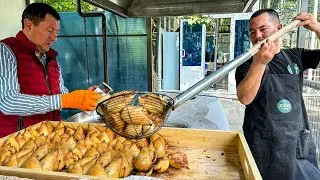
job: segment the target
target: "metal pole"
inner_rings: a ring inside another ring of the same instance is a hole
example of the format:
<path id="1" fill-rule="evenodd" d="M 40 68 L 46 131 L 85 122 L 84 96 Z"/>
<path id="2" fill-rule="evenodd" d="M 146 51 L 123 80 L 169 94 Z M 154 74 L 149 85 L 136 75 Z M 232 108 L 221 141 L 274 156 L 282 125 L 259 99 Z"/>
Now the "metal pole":
<path id="1" fill-rule="evenodd" d="M 126 18 L 128 17 L 128 15 L 124 13 L 121 13 L 121 12 L 108 7 L 109 6 L 102 5 L 105 4 L 100 2 L 100 1 L 87 0 L 83 0 L 86 2 L 95 6 L 106 10 L 121 17 Z M 109 4 L 108 2 L 107 4 Z"/>
<path id="2" fill-rule="evenodd" d="M 314 32 L 311 32 L 311 38 L 310 45 L 310 49 L 314 49 L 315 47 L 314 48 L 315 44 L 315 39 L 316 37 Z M 313 14 L 316 19 L 317 19 L 318 5 L 318 0 L 314 0 L 314 5 Z M 307 77 L 308 80 L 312 80 L 312 72 L 315 70 L 311 69 L 308 69 L 307 72 L 308 72 Z"/>
<path id="3" fill-rule="evenodd" d="M 147 76 L 148 82 L 148 86 L 147 84 L 148 91 L 152 91 L 153 89 L 152 71 L 152 61 L 153 63 L 152 57 L 153 59 L 152 52 L 152 28 L 151 17 L 147 17 L 149 18 L 146 18 L 147 40 L 147 72 L 148 72 Z"/>
<path id="4" fill-rule="evenodd" d="M 102 13 L 82 13 L 81 9 L 81 5 L 80 0 L 77 0 L 77 10 L 78 14 L 82 17 L 96 17 L 100 16 L 102 19 L 102 31 L 103 49 L 103 61 L 104 67 L 104 82 L 108 84 L 109 82 L 108 76 L 107 57 L 106 37 L 106 18 L 104 14 Z"/>
<path id="5" fill-rule="evenodd" d="M 163 30 L 167 32 L 167 24 L 166 17 L 163 17 L 164 21 L 163 25 L 164 25 L 163 29 L 165 29 Z"/>
<path id="6" fill-rule="evenodd" d="M 297 47 L 304 48 L 305 48 L 305 41 L 306 29 L 303 27 L 298 27 L 297 38 Z M 308 12 L 308 0 L 300 0 L 300 12 Z"/>
<path id="7" fill-rule="evenodd" d="M 215 72 L 217 68 L 217 60 L 218 46 L 218 42 L 219 34 L 218 27 L 219 29 L 218 22 L 220 20 L 216 19 L 215 20 L 215 28 L 214 32 L 215 30 L 214 36 L 215 34 L 214 43 L 215 47 L 214 52 L 214 59 L 213 72 Z"/>
<path id="8" fill-rule="evenodd" d="M 314 0 L 314 5 L 313 14 L 315 18 L 316 19 L 317 19 L 318 5 L 318 0 Z M 314 49 L 315 41 L 315 32 L 311 32 L 311 36 L 310 49 Z"/>
<path id="9" fill-rule="evenodd" d="M 231 18 L 230 19 L 230 27 L 229 42 L 230 40 L 229 49 L 229 57 L 228 61 L 232 61 L 234 59 L 235 43 L 235 31 L 236 22 L 235 17 Z M 228 82 L 228 92 L 231 94 L 236 94 L 236 88 L 235 73 L 235 69 L 231 71 L 230 71 L 227 78 Z"/>
<path id="10" fill-rule="evenodd" d="M 161 21 L 161 17 L 158 17 L 157 20 L 157 48 L 156 66 L 158 81 L 158 85 L 160 91 L 162 88 L 162 34 Z"/>

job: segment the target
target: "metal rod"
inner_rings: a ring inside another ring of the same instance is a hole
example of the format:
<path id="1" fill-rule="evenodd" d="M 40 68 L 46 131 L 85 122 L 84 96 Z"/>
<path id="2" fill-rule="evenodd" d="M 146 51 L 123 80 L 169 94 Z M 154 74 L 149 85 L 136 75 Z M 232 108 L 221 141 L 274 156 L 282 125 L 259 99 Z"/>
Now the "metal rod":
<path id="1" fill-rule="evenodd" d="M 147 80 L 148 78 L 148 83 L 147 87 L 149 91 L 152 91 L 153 87 L 152 78 L 152 64 L 153 60 L 152 51 L 153 51 L 152 46 L 152 21 L 150 17 L 148 18 L 146 18 L 147 34 L 147 69 L 148 75 Z"/>
<path id="2" fill-rule="evenodd" d="M 216 19 L 213 21 L 215 22 L 214 25 L 215 26 L 214 29 L 215 27 L 214 32 L 215 30 L 214 37 L 214 60 L 213 58 L 214 63 L 213 68 L 213 72 L 215 72 L 217 68 L 217 64 L 218 48 L 218 39 L 219 33 L 218 28 L 219 28 L 218 24 L 218 20 Z"/>
<path id="3" fill-rule="evenodd" d="M 81 5 L 80 0 L 77 0 L 77 10 L 78 14 L 82 17 L 96 17 L 100 16 L 102 19 L 102 33 L 103 47 L 103 51 L 104 75 L 104 82 L 109 83 L 108 74 L 107 59 L 107 55 L 106 38 L 106 18 L 104 14 L 102 13 L 82 13 L 81 9 Z"/>
<path id="4" fill-rule="evenodd" d="M 90 87 L 89 82 L 90 77 L 89 72 L 89 64 L 88 49 L 88 41 L 87 37 L 83 37 L 85 38 L 85 52 L 86 64 L 86 68 L 87 72 L 86 70 L 87 76 L 87 86 Z M 84 22 L 84 31 L 85 35 L 87 34 L 86 19 L 87 18 L 83 18 Z"/>
<path id="5" fill-rule="evenodd" d="M 120 12 L 123 10 L 119 9 L 115 9 L 108 7 L 108 5 L 112 5 L 111 4 L 107 2 L 107 4 L 100 3 L 97 1 L 87 0 L 83 0 L 86 2 L 98 7 L 108 11 L 121 17 L 126 18 L 129 16 L 123 12 L 124 13 Z"/>
<path id="6" fill-rule="evenodd" d="M 306 29 L 303 27 L 298 27 L 297 36 L 297 41 L 296 39 L 297 45 L 297 47 L 301 48 L 305 48 L 305 43 L 306 33 Z M 308 12 L 308 0 L 301 0 L 300 2 L 300 6 L 299 11 L 302 12 Z"/>
<path id="7" fill-rule="evenodd" d="M 159 17 L 157 19 L 157 32 L 156 49 L 157 47 L 156 52 L 156 70 L 158 81 L 158 88 L 161 89 L 162 89 L 162 30 L 161 25 L 162 19 L 163 18 Z"/>
<path id="8" fill-rule="evenodd" d="M 314 4 L 313 15 L 315 19 L 317 19 L 318 5 L 318 0 L 314 0 Z M 311 38 L 310 45 L 310 49 L 314 49 L 315 43 L 315 34 L 316 36 L 315 32 L 311 32 Z"/>
<path id="9" fill-rule="evenodd" d="M 174 99 L 173 109 L 177 108 L 177 107 L 193 97 L 202 91 L 218 81 L 226 75 L 232 70 L 248 60 L 251 57 L 258 52 L 262 44 L 268 39 L 272 41 L 274 41 L 297 26 L 297 24 L 302 21 L 296 20 L 289 24 L 285 27 L 276 32 L 266 39 L 258 43 L 251 48 L 245 53 L 232 61 L 231 61 L 213 73 L 206 77 L 183 92 L 176 97 Z"/>

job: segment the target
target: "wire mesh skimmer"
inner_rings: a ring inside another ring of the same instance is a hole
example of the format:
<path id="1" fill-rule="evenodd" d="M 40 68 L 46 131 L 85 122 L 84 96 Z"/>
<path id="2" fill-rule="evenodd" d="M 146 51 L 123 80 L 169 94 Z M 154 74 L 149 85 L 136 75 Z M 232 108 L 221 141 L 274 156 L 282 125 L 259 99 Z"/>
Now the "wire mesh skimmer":
<path id="1" fill-rule="evenodd" d="M 109 128 L 121 136 L 132 139 L 137 139 L 146 137 L 150 136 L 161 129 L 165 122 L 172 108 L 173 103 L 173 99 L 166 95 L 158 93 L 150 93 L 134 91 L 123 91 L 118 93 L 113 94 L 110 98 L 105 100 L 98 104 L 97 108 L 97 112 L 101 117 Z"/>

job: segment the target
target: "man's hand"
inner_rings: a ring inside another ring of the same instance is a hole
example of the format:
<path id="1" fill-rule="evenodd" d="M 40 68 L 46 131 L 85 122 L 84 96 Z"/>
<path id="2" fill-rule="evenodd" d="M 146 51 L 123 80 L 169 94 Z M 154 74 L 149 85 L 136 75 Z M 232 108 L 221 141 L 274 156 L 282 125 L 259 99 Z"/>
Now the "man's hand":
<path id="1" fill-rule="evenodd" d="M 253 56 L 253 63 L 259 64 L 262 65 L 266 65 L 273 59 L 274 55 L 278 52 L 276 46 L 274 42 L 271 42 L 268 38 L 267 41 L 264 43 L 262 45 L 258 53 Z"/>
<path id="2" fill-rule="evenodd" d="M 98 86 L 97 85 L 93 85 L 89 87 L 88 90 L 94 91 L 97 87 L 98 89 Z"/>
<path id="3" fill-rule="evenodd" d="M 302 12 L 298 14 L 295 18 L 297 20 L 299 20 L 303 21 L 299 23 L 298 26 L 302 26 L 305 27 L 305 28 L 310 30 L 316 32 L 318 36 L 318 33 L 320 33 L 320 24 L 316 19 L 311 13 Z"/>

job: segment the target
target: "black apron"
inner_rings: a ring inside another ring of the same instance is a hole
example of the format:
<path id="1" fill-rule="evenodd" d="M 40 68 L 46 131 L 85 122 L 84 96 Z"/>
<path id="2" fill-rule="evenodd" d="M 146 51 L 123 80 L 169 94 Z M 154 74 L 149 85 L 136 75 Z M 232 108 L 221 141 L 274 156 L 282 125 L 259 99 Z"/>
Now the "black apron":
<path id="1" fill-rule="evenodd" d="M 296 174 L 301 172 L 296 171 L 297 167 L 301 167 L 297 163 L 298 159 L 312 159 L 311 166 L 316 166 L 315 147 L 311 139 L 310 131 L 304 129 L 308 127 L 302 109 L 302 89 L 300 83 L 299 75 L 295 71 L 295 69 L 291 61 L 285 53 L 281 51 L 288 62 L 288 71 L 292 74 L 271 74 L 267 66 L 258 94 L 252 103 L 247 106 L 243 128 L 245 136 L 263 179 L 269 180 L 293 180 L 297 177 L 302 178 Z"/>

